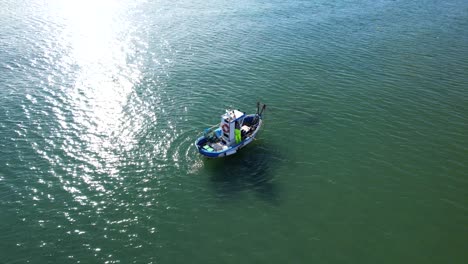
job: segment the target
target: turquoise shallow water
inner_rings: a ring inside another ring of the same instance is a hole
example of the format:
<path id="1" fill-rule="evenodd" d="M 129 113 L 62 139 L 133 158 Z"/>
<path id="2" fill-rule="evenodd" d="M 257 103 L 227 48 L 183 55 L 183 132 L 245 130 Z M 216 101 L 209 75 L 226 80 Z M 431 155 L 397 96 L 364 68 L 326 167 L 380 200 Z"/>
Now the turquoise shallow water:
<path id="1" fill-rule="evenodd" d="M 5 1 L 0 3 L 0 250 L 1 263 L 373 263 L 466 263 L 468 259 L 468 165 L 468 2 L 460 0 L 438 1 L 229 1 L 38 1 Z M 267 104 L 264 129 L 258 139 L 235 156 L 220 160 L 206 160 L 197 154 L 193 143 L 201 130 L 216 123 L 227 106 L 253 112 L 258 99 Z"/>

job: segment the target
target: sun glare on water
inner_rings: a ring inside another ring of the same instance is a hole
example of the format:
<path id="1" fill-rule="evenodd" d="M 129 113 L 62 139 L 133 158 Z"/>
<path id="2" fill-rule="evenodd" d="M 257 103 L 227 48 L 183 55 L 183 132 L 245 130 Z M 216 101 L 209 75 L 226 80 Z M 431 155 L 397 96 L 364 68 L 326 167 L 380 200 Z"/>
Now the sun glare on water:
<path id="1" fill-rule="evenodd" d="M 134 134 L 143 126 L 139 118 L 134 119 L 131 126 L 124 120 L 129 118 L 125 113 L 125 108 L 136 84 L 141 80 L 141 60 L 132 55 L 135 51 L 134 41 L 140 41 L 126 18 L 129 3 L 109 0 L 101 1 L 84 0 L 86 1 L 56 1 L 53 5 L 52 11 L 58 24 L 62 25 L 60 31 L 55 33 L 62 49 L 62 63 L 69 66 L 68 72 L 73 82 L 66 85 L 65 90 L 66 102 L 73 116 L 73 126 L 79 138 L 80 149 L 67 147 L 66 151 L 71 156 L 80 156 L 89 172 L 101 172 L 112 177 L 118 177 L 117 163 L 119 157 L 114 153 L 122 151 L 118 148 L 132 148 L 135 143 Z M 93 178 L 94 173 L 75 173 L 80 180 L 96 191 L 104 191 L 98 180 Z M 73 142 L 69 145 L 77 146 L 77 142 Z"/>
<path id="2" fill-rule="evenodd" d="M 94 121 L 94 126 L 89 128 L 93 133 L 98 135 L 109 134 L 119 129 L 118 125 L 123 113 L 122 109 L 125 105 L 128 96 L 132 91 L 135 84 L 139 82 L 140 74 L 138 61 L 128 62 L 128 57 L 133 51 L 131 31 L 124 18 L 124 10 L 117 0 L 95 1 L 88 0 L 84 1 L 74 1 L 63 6 L 63 13 L 66 18 L 68 27 L 63 38 L 69 46 L 70 50 L 69 58 L 78 66 L 74 90 L 78 105 L 77 109 L 86 109 L 86 115 L 76 117 Z"/>

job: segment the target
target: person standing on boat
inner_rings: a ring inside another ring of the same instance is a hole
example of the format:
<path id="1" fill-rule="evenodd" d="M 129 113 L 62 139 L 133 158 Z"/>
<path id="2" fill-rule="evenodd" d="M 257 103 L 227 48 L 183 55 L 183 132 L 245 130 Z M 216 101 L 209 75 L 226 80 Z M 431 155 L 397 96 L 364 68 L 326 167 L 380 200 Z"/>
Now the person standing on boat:
<path id="1" fill-rule="evenodd" d="M 242 139 L 241 138 L 241 133 L 240 126 L 238 121 L 236 121 L 235 124 L 235 138 L 236 144 L 239 144 L 240 143 Z"/>

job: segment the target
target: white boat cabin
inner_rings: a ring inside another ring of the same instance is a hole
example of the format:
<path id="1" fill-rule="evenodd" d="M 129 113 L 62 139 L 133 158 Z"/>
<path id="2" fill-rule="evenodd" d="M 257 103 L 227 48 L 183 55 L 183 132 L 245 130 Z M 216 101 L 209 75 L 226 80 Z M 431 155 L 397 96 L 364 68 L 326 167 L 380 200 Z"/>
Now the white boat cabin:
<path id="1" fill-rule="evenodd" d="M 236 143 L 235 136 L 235 130 L 236 128 L 240 130 L 243 126 L 243 122 L 245 117 L 245 113 L 242 112 L 237 110 L 226 110 L 226 113 L 221 116 L 220 128 L 222 133 L 220 138 L 223 144 L 227 146 L 230 146 Z"/>

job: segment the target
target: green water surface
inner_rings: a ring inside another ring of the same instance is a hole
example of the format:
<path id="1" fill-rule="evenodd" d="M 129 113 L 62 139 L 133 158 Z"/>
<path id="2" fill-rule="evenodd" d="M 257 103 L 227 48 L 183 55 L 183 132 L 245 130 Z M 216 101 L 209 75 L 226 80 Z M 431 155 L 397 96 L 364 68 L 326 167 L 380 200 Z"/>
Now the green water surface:
<path id="1" fill-rule="evenodd" d="M 431 1 L 378 0 L 374 1 L 264 1 L 252 0 L 230 1 L 137 1 L 117 0 L 95 1 L 1 1 L 0 5 L 0 263 L 468 263 L 468 2 L 463 0 Z M 257 140 L 232 157 L 212 161 L 199 156 L 193 143 L 204 129 L 218 122 L 225 108 L 234 107 L 252 114 L 257 100 L 267 104 L 265 124 Z"/>

